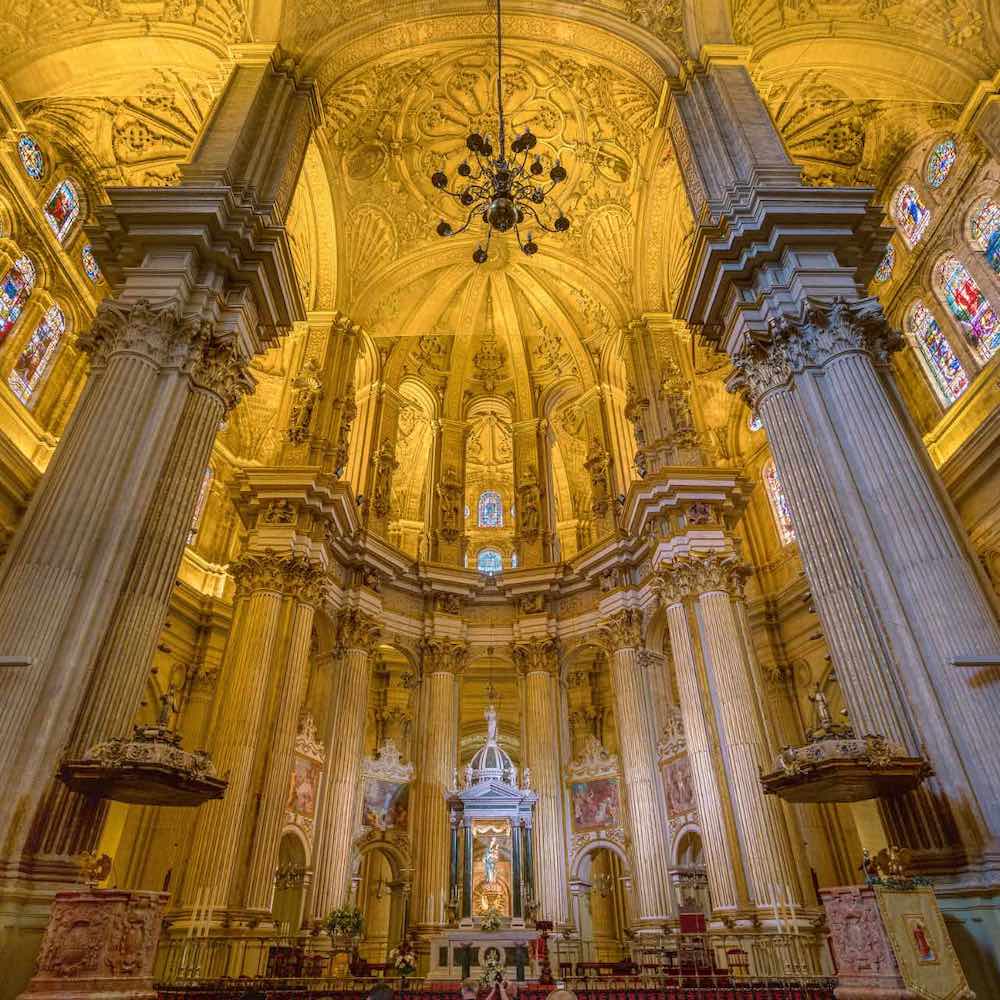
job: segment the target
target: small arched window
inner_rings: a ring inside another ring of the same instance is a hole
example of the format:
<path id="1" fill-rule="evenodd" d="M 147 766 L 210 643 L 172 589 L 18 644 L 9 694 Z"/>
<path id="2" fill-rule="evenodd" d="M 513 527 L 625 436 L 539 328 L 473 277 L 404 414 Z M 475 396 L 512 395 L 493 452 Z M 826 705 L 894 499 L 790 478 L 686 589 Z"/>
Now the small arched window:
<path id="1" fill-rule="evenodd" d="M 502 571 L 502 555 L 496 550 L 487 548 L 480 551 L 477 556 L 477 568 L 480 573 L 497 574 Z"/>
<path id="2" fill-rule="evenodd" d="M 80 215 L 80 206 L 79 197 L 75 186 L 71 180 L 65 178 L 55 188 L 49 198 L 44 210 L 45 217 L 60 243 L 64 241 L 67 235 Z"/>
<path id="3" fill-rule="evenodd" d="M 512 569 L 516 569 L 518 565 L 518 557 L 515 551 L 511 556 L 510 564 Z"/>
<path id="4" fill-rule="evenodd" d="M 46 371 L 65 330 L 65 317 L 58 305 L 52 305 L 39 323 L 17 361 L 8 379 L 8 383 L 14 393 L 22 403 L 27 404 Z"/>
<path id="5" fill-rule="evenodd" d="M 942 402 L 947 405 L 955 401 L 968 387 L 968 378 L 963 366 L 953 351 L 937 321 L 924 303 L 918 300 L 910 308 L 906 317 L 905 327 L 914 344 L 919 359 L 931 383 Z"/>
<path id="6" fill-rule="evenodd" d="M 0 343 L 13 327 L 30 295 L 34 285 L 36 274 L 32 261 L 26 256 L 17 259 L 0 280 Z"/>
<path id="7" fill-rule="evenodd" d="M 957 147 L 954 139 L 950 138 L 937 144 L 931 152 L 928 158 L 925 170 L 925 178 L 928 185 L 932 188 L 938 188 L 944 183 L 957 157 Z"/>
<path id="8" fill-rule="evenodd" d="M 203 517 L 213 478 L 213 470 L 209 466 L 204 472 L 197 499 L 187 539 L 187 544 L 192 545 L 195 539 Z"/>
<path id="9" fill-rule="evenodd" d="M 43 152 L 37 142 L 30 135 L 22 135 L 18 141 L 18 153 L 23 168 L 28 177 L 34 180 L 38 180 L 42 178 L 45 168 L 45 160 Z"/>
<path id="10" fill-rule="evenodd" d="M 99 283 L 103 277 L 100 267 L 93 252 L 92 246 L 88 243 L 81 248 L 81 258 L 85 272 L 89 280 L 95 284 Z"/>
<path id="11" fill-rule="evenodd" d="M 913 247 L 920 241 L 930 220 L 930 210 L 923 204 L 914 188 L 910 185 L 902 185 L 893 199 L 892 210 L 892 216 L 900 230 L 908 246 Z"/>
<path id="12" fill-rule="evenodd" d="M 979 361 L 985 364 L 1000 346 L 1000 320 L 989 299 L 983 294 L 975 280 L 954 254 L 947 254 L 937 265 L 934 272 L 935 286 L 944 303 L 961 326 Z"/>
<path id="13" fill-rule="evenodd" d="M 789 504 L 781 485 L 773 459 L 767 462 L 762 471 L 762 477 L 771 507 L 779 537 L 782 545 L 787 545 L 795 541 L 796 537 Z"/>
<path id="14" fill-rule="evenodd" d="M 881 284 L 887 282 L 891 279 L 895 262 L 895 250 L 890 243 L 886 249 L 885 253 L 875 273 L 874 278 L 875 282 Z"/>
<path id="15" fill-rule="evenodd" d="M 970 217 L 970 235 L 974 246 L 983 253 L 987 261 L 995 272 L 1000 273 L 1000 202 L 988 197 Z"/>
<path id="16" fill-rule="evenodd" d="M 503 527 L 503 505 L 501 495 L 496 491 L 485 491 L 479 496 L 478 507 L 478 527 Z"/>

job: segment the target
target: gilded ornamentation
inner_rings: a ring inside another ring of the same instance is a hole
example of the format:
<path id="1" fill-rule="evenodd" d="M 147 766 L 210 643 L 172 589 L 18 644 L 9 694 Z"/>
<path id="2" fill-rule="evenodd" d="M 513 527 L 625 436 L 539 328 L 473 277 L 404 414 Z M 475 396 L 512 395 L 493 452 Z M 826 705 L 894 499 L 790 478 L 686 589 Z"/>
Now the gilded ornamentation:
<path id="1" fill-rule="evenodd" d="M 611 498 L 610 489 L 610 455 L 595 436 L 591 443 L 584 466 L 588 472 L 591 488 L 591 509 L 596 516 L 603 517 L 609 511 Z"/>
<path id="2" fill-rule="evenodd" d="M 341 610 L 337 619 L 337 645 L 341 651 L 359 650 L 372 657 L 382 635 L 379 623 L 372 617 L 356 608 Z"/>
<path id="3" fill-rule="evenodd" d="M 642 613 L 638 608 L 626 608 L 603 620 L 599 626 L 598 633 L 602 645 L 611 653 L 623 649 L 641 647 L 643 626 Z"/>
<path id="4" fill-rule="evenodd" d="M 454 467 L 448 465 L 443 472 L 436 488 L 439 504 L 439 534 L 446 542 L 454 543 L 461 534 L 463 526 L 462 507 L 463 485 Z"/>
<path id="5" fill-rule="evenodd" d="M 469 649 L 466 643 L 443 638 L 428 638 L 422 642 L 421 647 L 423 658 L 423 669 L 425 675 L 433 673 L 459 673 L 463 671 L 468 661 L 469 655 Z"/>
<path id="6" fill-rule="evenodd" d="M 511 652 L 515 663 L 520 671 L 525 674 L 540 672 L 558 675 L 560 663 L 559 658 L 559 644 L 556 638 L 547 637 L 531 639 L 511 646 Z"/>
<path id="7" fill-rule="evenodd" d="M 323 387 L 319 377 L 319 367 L 313 358 L 308 358 L 299 374 L 292 383 L 293 395 L 287 433 L 290 442 L 300 444 L 308 440 L 312 418 L 316 403 L 322 398 Z"/>
<path id="8" fill-rule="evenodd" d="M 536 541 L 540 532 L 540 518 L 541 494 L 536 470 L 533 465 L 528 465 L 523 474 L 518 487 L 518 507 L 519 513 L 518 532 L 521 538 L 528 542 Z"/>
<path id="9" fill-rule="evenodd" d="M 267 590 L 284 595 L 295 596 L 304 602 L 315 605 L 323 599 L 324 575 L 321 569 L 305 557 L 282 554 L 266 548 L 262 553 L 245 554 L 229 565 L 229 573 L 234 578 L 238 597 Z"/>
<path id="10" fill-rule="evenodd" d="M 386 439 L 372 457 L 372 464 L 374 468 L 371 508 L 377 517 L 384 518 L 389 514 L 392 488 L 392 477 L 398 466 L 395 456 L 395 446 L 390 440 Z"/>

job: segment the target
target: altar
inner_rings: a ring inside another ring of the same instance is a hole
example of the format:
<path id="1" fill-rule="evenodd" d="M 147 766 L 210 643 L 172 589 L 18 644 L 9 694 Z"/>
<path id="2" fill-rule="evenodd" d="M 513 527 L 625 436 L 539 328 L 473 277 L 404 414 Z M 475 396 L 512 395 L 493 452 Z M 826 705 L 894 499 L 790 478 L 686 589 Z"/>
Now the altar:
<path id="1" fill-rule="evenodd" d="M 539 963 L 536 956 L 536 942 L 540 935 L 536 929 L 511 927 L 492 932 L 485 932 L 472 928 L 455 928 L 446 930 L 431 939 L 428 979 L 442 981 L 459 981 L 470 977 L 479 981 L 485 972 L 491 949 L 495 949 L 494 962 L 498 962 L 508 979 L 521 982 L 537 982 L 540 977 Z"/>

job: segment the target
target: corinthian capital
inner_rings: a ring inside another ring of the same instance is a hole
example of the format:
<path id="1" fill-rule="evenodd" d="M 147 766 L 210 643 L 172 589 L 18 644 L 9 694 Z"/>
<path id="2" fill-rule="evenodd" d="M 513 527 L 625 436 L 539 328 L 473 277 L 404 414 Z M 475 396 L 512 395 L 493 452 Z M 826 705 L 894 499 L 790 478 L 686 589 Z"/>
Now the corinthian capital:
<path id="1" fill-rule="evenodd" d="M 422 646 L 424 673 L 440 673 L 445 672 L 455 674 L 460 673 L 467 664 L 469 651 L 467 643 L 444 638 L 428 638 L 423 641 Z"/>
<path id="2" fill-rule="evenodd" d="M 601 643 L 612 652 L 619 649 L 642 647 L 642 614 L 639 609 L 631 608 L 626 608 L 603 620 L 598 629 Z"/>
<path id="3" fill-rule="evenodd" d="M 190 368 L 191 381 L 195 386 L 218 395 L 226 412 L 231 411 L 245 394 L 252 393 L 255 386 L 254 381 L 247 371 L 245 360 L 240 356 L 235 341 L 211 337 L 198 346 L 194 353 Z"/>
<path id="4" fill-rule="evenodd" d="M 235 579 L 238 597 L 265 590 L 288 596 L 299 596 L 307 603 L 314 603 L 301 595 L 309 594 L 320 585 L 323 577 L 322 571 L 304 557 L 285 554 L 266 549 L 261 553 L 245 554 L 230 564 L 227 571 Z"/>
<path id="5" fill-rule="evenodd" d="M 339 613 L 337 621 L 337 646 L 341 651 L 359 650 L 372 656 L 381 636 L 381 630 L 377 621 L 371 616 L 356 608 L 346 608 Z"/>
<path id="6" fill-rule="evenodd" d="M 526 674 L 538 672 L 543 672 L 554 675 L 558 675 L 559 669 L 559 644 L 557 639 L 550 637 L 534 638 L 521 643 L 514 644 L 511 648 L 515 663 L 520 671 Z"/>
<path id="7" fill-rule="evenodd" d="M 828 302 L 807 299 L 798 318 L 781 317 L 770 322 L 767 333 L 751 338 L 732 358 L 734 371 L 726 384 L 730 391 L 741 392 L 750 406 L 755 409 L 761 398 L 771 390 L 789 383 L 793 375 L 809 368 L 818 368 L 847 353 L 866 353 L 876 365 L 887 365 L 890 353 L 902 346 L 902 337 L 888 322 L 877 299 L 867 298 L 851 302 L 840 299 Z"/>
<path id="8" fill-rule="evenodd" d="M 663 593 L 671 595 L 673 603 L 685 596 L 697 597 L 705 593 L 722 592 L 739 597 L 743 594 L 744 582 L 750 571 L 732 554 L 705 553 L 678 558 L 663 575 Z"/>
<path id="9" fill-rule="evenodd" d="M 132 303 L 123 303 L 114 299 L 105 299 L 100 304 L 90 328 L 78 337 L 77 346 L 88 355 L 93 368 L 105 367 L 112 356 L 120 354 L 132 354 L 143 358 L 158 366 L 184 364 L 195 345 L 206 336 L 206 322 L 196 317 L 181 317 L 176 303 L 154 306 L 145 298 Z"/>

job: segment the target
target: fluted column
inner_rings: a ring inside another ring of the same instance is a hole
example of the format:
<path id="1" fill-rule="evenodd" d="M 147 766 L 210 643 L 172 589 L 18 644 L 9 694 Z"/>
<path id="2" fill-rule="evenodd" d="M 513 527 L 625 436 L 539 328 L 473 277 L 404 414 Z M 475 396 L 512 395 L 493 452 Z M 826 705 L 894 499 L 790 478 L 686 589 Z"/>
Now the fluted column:
<path id="1" fill-rule="evenodd" d="M 412 899 L 412 925 L 437 925 L 440 921 L 440 900 L 446 897 L 448 889 L 448 863 L 449 817 L 446 799 L 457 769 L 457 746 L 458 724 L 456 678 L 465 665 L 469 653 L 465 644 L 445 639 L 430 639 L 425 643 L 423 652 L 422 711 L 418 720 L 419 766 L 415 774 L 413 786 L 415 811 L 413 833 L 414 889 Z"/>
<path id="2" fill-rule="evenodd" d="M 292 591 L 294 600 L 283 668 L 278 671 L 277 702 L 272 725 L 267 727 L 270 748 L 254 827 L 245 905 L 248 910 L 262 912 L 271 910 L 280 839 L 288 798 L 288 787 L 293 765 L 295 740 L 303 704 L 314 613 L 326 593 L 326 584 L 319 567 L 303 567 Z"/>
<path id="3" fill-rule="evenodd" d="M 224 799 L 200 807 L 191 852 L 177 906 L 187 911 L 203 891 L 221 919 L 246 912 L 259 791 L 265 827 L 257 832 L 257 845 L 273 837 L 273 823 L 267 817 L 274 804 L 265 802 L 260 786 L 261 758 L 279 759 L 291 753 L 296 727 L 287 723 L 287 700 L 279 696 L 285 686 L 294 686 L 301 697 L 301 648 L 285 646 L 290 631 L 294 641 L 302 638 L 292 623 L 302 624 L 294 597 L 304 585 L 315 586 L 316 570 L 306 559 L 267 552 L 246 555 L 229 567 L 238 589 L 229 641 L 224 654 L 209 749 L 219 773 L 229 777 Z M 269 719 L 269 704 L 279 704 L 278 715 Z M 272 866 L 278 857 L 274 846 Z"/>
<path id="4" fill-rule="evenodd" d="M 220 421 L 247 388 L 246 376 L 230 350 L 218 346 L 197 356 L 191 370 L 192 388 L 185 400 L 175 434 L 141 528 L 132 562 L 115 606 L 67 746 L 67 754 L 78 757 L 97 742 L 127 735 L 140 703 L 154 653 L 163 626 L 198 495 Z M 107 803 L 73 793 L 59 782 L 53 782 L 36 814 L 28 852 L 70 857 L 96 849 Z"/>
<path id="5" fill-rule="evenodd" d="M 191 505 L 186 474 L 172 485 L 177 490 L 142 518 L 132 514 L 152 508 L 169 464 L 190 465 L 194 453 L 183 454 L 189 443 L 176 434 L 182 419 L 198 439 L 190 444 L 204 465 L 205 443 L 211 432 L 205 411 L 219 405 L 204 398 L 184 414 L 191 391 L 188 371 L 201 361 L 208 344 L 215 344 L 211 325 L 197 316 L 181 318 L 175 306 L 156 308 L 143 301 L 128 305 L 106 299 L 91 327 L 77 342 L 91 356 L 92 372 L 75 412 L 0 567 L 0 654 L 25 660 L 25 664 L 0 670 L 0 753 L 4 762 L 0 815 L 5 855 L 16 856 L 85 696 L 90 672 L 137 549 L 139 564 L 130 583 L 141 587 L 144 572 L 151 575 L 145 595 L 153 611 L 141 616 L 141 626 L 151 632 L 158 618 L 162 582 L 172 575 L 167 563 L 176 557 L 174 524 Z M 118 702 L 118 692 L 97 692 L 96 715 Z M 129 699 L 138 682 L 134 658 L 127 657 Z M 118 713 L 136 710 L 138 698 Z"/>
<path id="6" fill-rule="evenodd" d="M 562 728 L 559 717 L 559 652 L 556 640 L 535 639 L 513 647 L 515 660 L 526 679 L 525 707 L 526 763 L 530 768 L 532 787 L 538 797 L 534 812 L 534 890 L 539 906 L 538 916 L 562 926 L 568 922 L 567 853 L 560 739 Z"/>
<path id="7" fill-rule="evenodd" d="M 733 599 L 741 587 L 744 570 L 733 557 L 703 556 L 684 561 L 675 571 L 689 576 L 692 593 L 697 593 L 697 613 L 706 665 L 713 683 L 721 731 L 724 740 L 727 783 L 740 836 L 748 893 L 753 904 L 770 909 L 788 890 L 800 905 L 803 898 L 791 849 L 791 841 L 779 800 L 765 795 L 758 775 L 771 764 L 765 732 L 752 682 L 752 670 Z"/>
<path id="8" fill-rule="evenodd" d="M 360 778 L 373 652 L 381 633 L 374 619 L 354 608 L 341 612 L 338 622 L 338 646 L 343 650 L 342 663 L 327 735 L 327 762 L 316 830 L 316 852 L 311 910 L 313 920 L 320 920 L 329 912 L 347 901 L 351 873 L 352 847 L 360 806 Z"/>
<path id="9" fill-rule="evenodd" d="M 627 608 L 605 620 L 600 629 L 603 643 L 609 651 L 616 723 L 621 754 L 625 801 L 632 838 L 633 875 L 637 894 L 637 916 L 640 922 L 652 925 L 662 924 L 672 913 L 668 869 L 669 852 L 665 834 L 667 823 L 663 789 L 657 765 L 656 750 L 650 738 L 649 707 L 640 657 L 642 641 L 640 611 Z"/>
<path id="10" fill-rule="evenodd" d="M 734 824 L 706 671 L 700 645 L 695 639 L 697 628 L 691 600 L 685 601 L 686 591 L 669 580 L 659 593 L 667 609 L 668 625 L 676 672 L 681 711 L 706 861 L 706 869 L 713 906 L 717 910 L 734 910 L 746 905 L 746 885 L 740 860 L 739 842 Z"/>

